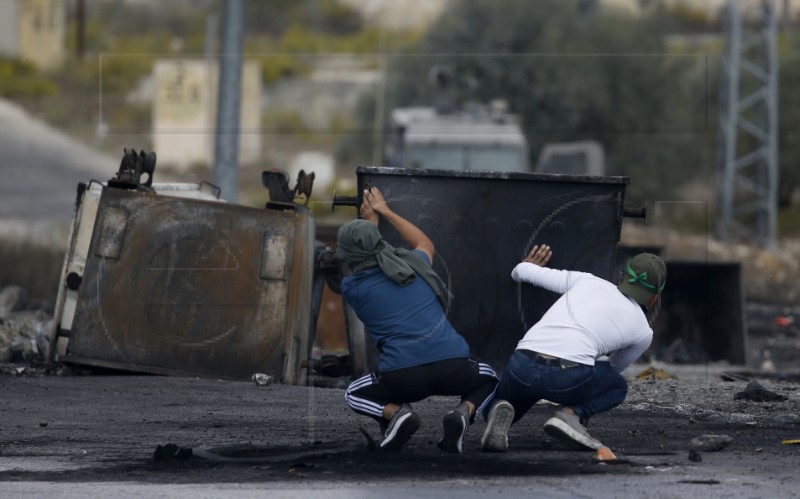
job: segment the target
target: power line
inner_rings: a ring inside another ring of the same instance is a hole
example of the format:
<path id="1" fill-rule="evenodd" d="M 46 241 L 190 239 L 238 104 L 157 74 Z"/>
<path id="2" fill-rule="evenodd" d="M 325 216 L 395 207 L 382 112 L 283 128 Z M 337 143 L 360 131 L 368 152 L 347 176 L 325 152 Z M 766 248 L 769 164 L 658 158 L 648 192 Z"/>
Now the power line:
<path id="1" fill-rule="evenodd" d="M 754 241 L 763 247 L 775 246 L 777 226 L 778 150 L 778 59 L 776 39 L 776 17 L 775 0 L 763 0 L 755 16 L 748 16 L 753 9 L 743 10 L 741 0 L 731 0 L 727 8 L 726 45 L 722 60 L 722 74 L 720 92 L 720 135 L 717 156 L 717 205 L 716 236 L 726 243 L 736 238 Z"/>

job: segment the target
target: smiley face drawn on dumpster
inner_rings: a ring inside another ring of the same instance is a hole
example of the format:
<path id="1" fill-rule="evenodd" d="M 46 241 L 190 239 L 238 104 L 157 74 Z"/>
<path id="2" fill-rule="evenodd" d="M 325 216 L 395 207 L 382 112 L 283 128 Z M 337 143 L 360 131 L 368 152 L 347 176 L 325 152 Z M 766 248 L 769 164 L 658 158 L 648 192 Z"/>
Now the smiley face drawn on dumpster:
<path id="1" fill-rule="evenodd" d="M 119 240 L 110 239 L 106 246 L 118 246 L 121 250 L 114 259 L 98 258 L 98 276 L 95 300 L 99 322 L 104 335 L 114 352 L 127 361 L 134 362 L 148 346 L 144 335 L 161 336 L 156 342 L 165 348 L 212 348 L 242 330 L 241 315 L 234 310 L 249 304 L 231 302 L 230 297 L 235 296 L 241 253 L 232 243 L 237 239 L 224 225 L 188 213 L 181 217 L 171 208 L 176 202 L 155 198 L 131 203 L 122 228 L 111 234 Z M 169 331 L 157 332 L 166 324 L 173 324 Z M 125 298 L 125 286 L 131 295 Z"/>
<path id="2" fill-rule="evenodd" d="M 409 221 L 413 223 L 421 230 L 436 244 L 437 238 L 442 235 L 438 229 L 440 222 L 427 214 L 448 207 L 448 203 L 432 197 L 412 194 L 393 195 L 391 189 L 387 189 L 384 194 L 391 207 L 399 213 L 409 212 L 408 207 L 415 206 L 421 207 L 415 216 L 409 217 Z M 447 259 L 440 251 L 436 251 L 431 266 L 439 273 L 441 278 L 454 298 L 452 274 Z M 455 223 L 461 223 L 461 218 L 456 215 L 453 219 Z M 452 299 L 445 311 L 447 314 L 452 305 Z M 400 244 L 400 241 L 392 241 L 393 244 Z M 439 206 L 434 208 L 434 204 Z"/>
<path id="3" fill-rule="evenodd" d="M 566 200 L 553 209 L 531 230 L 530 234 L 519 255 L 518 261 L 522 261 L 536 244 L 548 244 L 548 238 L 554 234 L 561 233 L 568 229 L 566 224 L 558 218 L 570 210 L 583 208 L 587 202 L 596 205 L 589 208 L 595 208 L 597 204 L 610 203 L 614 206 L 618 206 L 622 203 L 619 192 L 611 194 L 580 196 Z M 579 231 L 587 242 L 583 246 L 576 248 L 570 248 L 571 252 L 577 254 L 572 262 L 566 262 L 561 266 L 568 269 L 573 267 L 586 256 L 591 257 L 594 248 L 605 247 L 611 243 L 616 244 L 616 239 L 600 240 L 596 237 L 597 227 L 592 221 L 584 223 Z M 525 283 L 517 282 L 516 286 L 517 308 L 522 326 L 526 332 L 529 328 L 529 324 L 522 296 Z M 531 224 L 528 220 L 518 222 L 518 226 Z M 569 300 L 569 291 L 566 292 L 568 302 Z M 554 257 L 558 254 L 557 248 Z"/>

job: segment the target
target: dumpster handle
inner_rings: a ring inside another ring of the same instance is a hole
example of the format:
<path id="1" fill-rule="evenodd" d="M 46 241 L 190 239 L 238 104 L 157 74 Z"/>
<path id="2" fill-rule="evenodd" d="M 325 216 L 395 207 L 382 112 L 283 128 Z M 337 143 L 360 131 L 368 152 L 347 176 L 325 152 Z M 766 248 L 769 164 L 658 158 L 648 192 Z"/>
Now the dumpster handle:
<path id="1" fill-rule="evenodd" d="M 647 206 L 635 207 L 627 206 L 623 208 L 622 216 L 628 218 L 635 218 L 646 219 L 647 210 Z"/>
<path id="2" fill-rule="evenodd" d="M 358 203 L 357 196 L 350 196 L 336 195 L 336 192 L 334 188 L 332 207 L 331 210 L 332 212 L 338 206 L 350 206 L 357 207 Z"/>
<path id="3" fill-rule="evenodd" d="M 333 201 L 331 211 L 335 211 L 334 210 L 336 206 L 352 206 L 358 208 L 359 204 L 357 196 L 343 196 L 341 195 L 337 196 L 334 188 L 333 197 Z M 372 185 L 368 180 L 364 180 L 364 186 L 365 190 L 371 190 Z"/>
<path id="4" fill-rule="evenodd" d="M 213 195 L 218 199 L 219 199 L 221 192 L 221 188 L 218 186 L 206 180 L 202 180 L 198 185 L 198 190 L 202 191 L 203 186 L 207 186 L 212 190 L 214 194 Z"/>

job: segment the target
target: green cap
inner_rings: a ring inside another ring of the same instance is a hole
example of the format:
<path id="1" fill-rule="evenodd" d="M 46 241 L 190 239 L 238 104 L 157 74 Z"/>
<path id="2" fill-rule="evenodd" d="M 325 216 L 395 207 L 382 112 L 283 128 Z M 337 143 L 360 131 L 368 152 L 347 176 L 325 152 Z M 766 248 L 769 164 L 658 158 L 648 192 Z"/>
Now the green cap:
<path id="1" fill-rule="evenodd" d="M 630 260 L 626 266 L 624 275 L 618 286 L 620 292 L 632 298 L 640 304 L 645 305 L 656 295 L 663 291 L 666 281 L 667 272 L 665 263 L 659 256 L 648 253 L 640 253 Z"/>

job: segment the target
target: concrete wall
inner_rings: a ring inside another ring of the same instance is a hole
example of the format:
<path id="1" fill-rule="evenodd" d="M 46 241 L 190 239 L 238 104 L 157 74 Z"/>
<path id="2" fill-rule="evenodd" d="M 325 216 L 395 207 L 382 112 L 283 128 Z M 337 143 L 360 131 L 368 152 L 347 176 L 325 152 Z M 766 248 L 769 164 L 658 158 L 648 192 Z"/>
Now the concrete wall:
<path id="1" fill-rule="evenodd" d="M 19 56 L 43 69 L 49 69 L 57 67 L 62 63 L 65 57 L 65 0 L 19 0 Z"/>
<path id="2" fill-rule="evenodd" d="M 170 164 L 180 170 L 186 170 L 194 163 L 213 164 L 216 121 L 218 66 L 216 61 L 209 64 L 203 59 L 166 59 L 157 61 L 154 70 L 156 92 L 153 104 L 153 144 L 160 164 Z M 250 163 L 258 161 L 261 155 L 261 75 L 259 63 L 246 60 L 243 64 L 239 162 Z"/>
<path id="3" fill-rule="evenodd" d="M 18 29 L 17 1 L 5 0 L 7 1 L 0 1 L 0 53 L 9 56 L 16 56 L 19 50 Z"/>
<path id="4" fill-rule="evenodd" d="M 694 10 L 700 11 L 711 17 L 715 17 L 728 2 L 728 0 L 663 0 L 667 7 L 684 6 Z M 618 8 L 633 13 L 638 13 L 641 7 L 640 0 L 599 0 L 602 5 Z M 794 17 L 800 9 L 800 2 L 795 0 L 787 2 L 790 17 Z M 761 4 L 761 0 L 742 0 L 742 6 L 746 8 L 759 7 Z M 780 20 L 784 10 L 784 0 L 776 0 L 776 6 Z"/>
<path id="5" fill-rule="evenodd" d="M 42 69 L 53 69 L 63 63 L 65 56 L 66 8 L 64 0 L 1 0 L 0 5 L 0 53 L 10 57 L 17 58 L 27 61 Z"/>
<path id="6" fill-rule="evenodd" d="M 265 87 L 263 95 L 263 109 L 266 114 L 293 111 L 300 115 L 306 126 L 315 132 L 327 132 L 332 120 L 335 116 L 351 117 L 360 97 L 365 93 L 377 91 L 376 83 L 379 78 L 379 72 L 365 68 L 364 61 L 358 57 L 336 56 L 327 56 L 313 62 L 315 69 L 308 77 L 280 81 L 276 84 Z M 371 128 L 372 123 L 366 125 Z"/>

